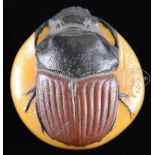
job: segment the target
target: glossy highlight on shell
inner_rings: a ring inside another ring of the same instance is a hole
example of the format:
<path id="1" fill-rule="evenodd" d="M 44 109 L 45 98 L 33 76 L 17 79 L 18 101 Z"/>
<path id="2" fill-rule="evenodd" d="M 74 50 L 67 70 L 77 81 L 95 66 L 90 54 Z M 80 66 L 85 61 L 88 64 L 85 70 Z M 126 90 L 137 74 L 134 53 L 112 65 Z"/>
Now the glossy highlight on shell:
<path id="1" fill-rule="evenodd" d="M 58 75 L 48 72 L 44 70 L 39 70 L 37 76 L 37 83 L 36 87 L 37 97 L 37 111 L 40 118 L 40 122 L 49 136 L 54 139 L 58 141 L 69 145 L 80 146 L 88 145 L 89 144 L 100 141 L 112 128 L 116 118 L 118 102 L 118 87 L 116 79 L 114 75 L 106 75 L 90 77 L 78 80 L 74 79 L 68 79 Z"/>

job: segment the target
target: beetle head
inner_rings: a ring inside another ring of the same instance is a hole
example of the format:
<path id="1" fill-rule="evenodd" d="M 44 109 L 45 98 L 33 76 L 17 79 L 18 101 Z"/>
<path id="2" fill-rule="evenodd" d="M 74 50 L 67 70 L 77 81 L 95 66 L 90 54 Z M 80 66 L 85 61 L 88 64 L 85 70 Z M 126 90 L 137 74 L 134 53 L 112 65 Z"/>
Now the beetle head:
<path id="1" fill-rule="evenodd" d="M 36 45 L 36 56 L 38 63 L 38 68 L 44 69 L 58 73 L 64 74 L 64 75 L 75 78 L 79 78 L 98 73 L 107 72 L 117 69 L 118 65 L 118 50 L 117 46 L 112 46 L 103 36 L 101 31 L 99 27 L 99 22 L 98 18 L 94 17 L 90 13 L 87 9 L 83 9 L 79 7 L 72 7 L 63 10 L 55 16 L 47 21 L 46 24 L 42 25 L 36 32 L 36 41 L 39 34 L 46 25 L 48 26 L 50 31 L 44 40 L 40 44 Z M 115 34 L 115 29 L 114 31 L 110 26 L 110 30 Z"/>

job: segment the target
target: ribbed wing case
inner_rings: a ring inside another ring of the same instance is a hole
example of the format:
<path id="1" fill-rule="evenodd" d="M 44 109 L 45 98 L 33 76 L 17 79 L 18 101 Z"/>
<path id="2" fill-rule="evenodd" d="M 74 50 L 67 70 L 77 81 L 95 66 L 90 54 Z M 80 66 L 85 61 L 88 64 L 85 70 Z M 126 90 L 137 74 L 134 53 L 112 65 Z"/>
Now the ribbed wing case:
<path id="1" fill-rule="evenodd" d="M 38 72 L 36 79 L 37 107 L 37 112 L 40 119 L 40 122 L 49 136 L 54 139 L 60 142 L 70 145 L 78 146 L 82 146 L 90 144 L 101 140 L 112 128 L 114 124 L 116 118 L 118 101 L 118 87 L 116 79 L 114 75 L 93 76 L 81 79 L 74 79 L 66 78 L 57 74 L 51 73 L 43 70 Z"/>

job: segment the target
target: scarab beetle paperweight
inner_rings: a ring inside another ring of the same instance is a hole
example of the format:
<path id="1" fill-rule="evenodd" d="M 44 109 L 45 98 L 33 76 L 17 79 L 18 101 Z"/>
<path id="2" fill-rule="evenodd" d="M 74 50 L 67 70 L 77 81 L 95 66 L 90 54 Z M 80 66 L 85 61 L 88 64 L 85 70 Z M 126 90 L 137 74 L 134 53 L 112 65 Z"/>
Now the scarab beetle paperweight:
<path id="1" fill-rule="evenodd" d="M 16 56 L 12 69 L 11 78 L 11 91 L 14 104 L 19 115 L 24 123 L 38 138 L 51 145 L 62 148 L 69 149 L 88 149 L 97 147 L 104 144 L 112 139 L 122 132 L 134 119 L 137 115 L 142 105 L 144 96 L 144 81 L 141 68 L 138 60 L 132 49 L 119 33 L 109 24 L 103 20 L 94 16 L 86 9 L 78 7 L 71 7 L 62 10 L 56 15 L 45 22 L 33 33 L 23 45 Z"/>

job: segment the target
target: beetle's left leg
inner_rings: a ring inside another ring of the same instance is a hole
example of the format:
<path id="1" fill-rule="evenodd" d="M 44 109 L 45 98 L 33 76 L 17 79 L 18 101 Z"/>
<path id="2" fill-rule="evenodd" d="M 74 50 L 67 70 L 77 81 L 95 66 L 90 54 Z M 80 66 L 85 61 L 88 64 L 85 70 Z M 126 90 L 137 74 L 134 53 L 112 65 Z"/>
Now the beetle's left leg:
<path id="1" fill-rule="evenodd" d="M 126 106 L 130 113 L 130 116 L 131 118 L 133 113 L 130 105 L 127 101 L 126 103 L 126 98 L 129 97 L 127 94 L 124 94 L 119 92 L 118 97 L 125 106 Z"/>
<path id="2" fill-rule="evenodd" d="M 42 132 L 44 133 L 44 130 L 47 134 L 47 132 L 44 126 L 41 118 L 39 112 L 37 104 L 37 101 L 35 105 L 36 105 L 36 111 L 38 119 L 39 120 Z"/>
<path id="3" fill-rule="evenodd" d="M 33 99 L 36 95 L 36 87 L 33 87 L 33 88 L 29 90 L 26 94 L 27 95 L 29 95 L 31 92 L 31 95 L 24 108 L 24 111 L 27 112 L 30 106 L 30 104 L 31 104 Z"/>

